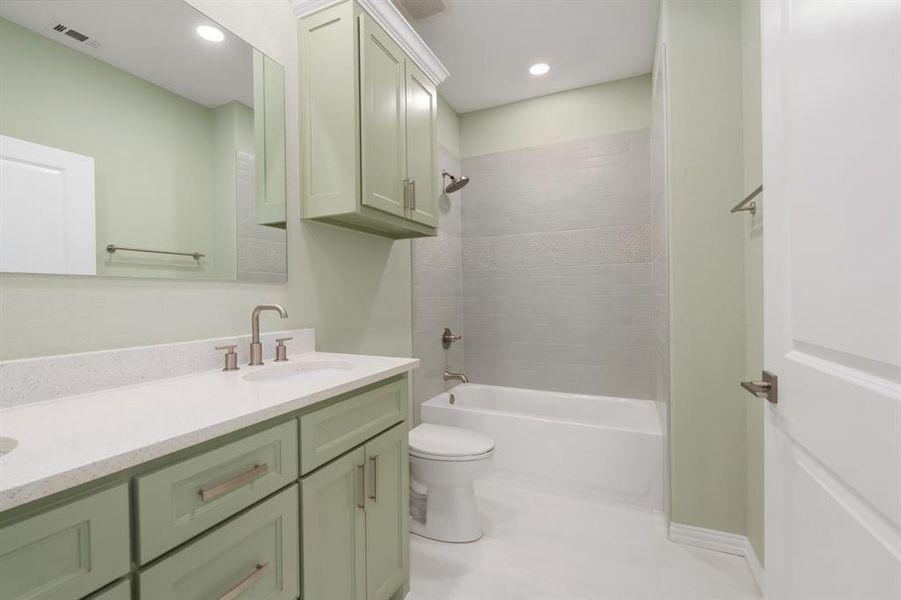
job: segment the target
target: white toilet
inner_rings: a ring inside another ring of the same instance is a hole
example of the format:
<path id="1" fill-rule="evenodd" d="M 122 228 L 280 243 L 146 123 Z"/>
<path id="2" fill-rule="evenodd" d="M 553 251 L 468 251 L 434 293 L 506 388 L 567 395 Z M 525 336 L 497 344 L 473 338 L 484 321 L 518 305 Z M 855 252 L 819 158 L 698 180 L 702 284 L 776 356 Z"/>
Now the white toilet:
<path id="1" fill-rule="evenodd" d="M 494 451 L 494 440 L 486 435 L 466 429 L 423 423 L 409 432 L 409 448 L 412 474 L 411 483 L 411 531 L 421 536 L 440 541 L 461 543 L 478 540 L 482 535 L 482 527 L 474 492 L 473 482 L 487 471 Z"/>

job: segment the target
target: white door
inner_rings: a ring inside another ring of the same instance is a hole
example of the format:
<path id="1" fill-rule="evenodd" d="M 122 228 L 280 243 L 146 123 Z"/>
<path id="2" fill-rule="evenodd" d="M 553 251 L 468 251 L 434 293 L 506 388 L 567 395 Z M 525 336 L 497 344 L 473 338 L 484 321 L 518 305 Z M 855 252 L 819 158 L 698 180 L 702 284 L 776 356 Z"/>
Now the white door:
<path id="1" fill-rule="evenodd" d="M 898 600 L 901 596 L 901 1 L 782 0 L 762 2 L 764 177 L 765 366 L 779 377 L 778 404 L 767 404 L 765 439 L 766 582 L 768 597 L 819 600 Z"/>
<path id="2" fill-rule="evenodd" d="M 6 136 L 0 136 L 0 272 L 11 272 L 73 274 L 96 274 L 97 263 L 95 229 L 94 158 Z"/>

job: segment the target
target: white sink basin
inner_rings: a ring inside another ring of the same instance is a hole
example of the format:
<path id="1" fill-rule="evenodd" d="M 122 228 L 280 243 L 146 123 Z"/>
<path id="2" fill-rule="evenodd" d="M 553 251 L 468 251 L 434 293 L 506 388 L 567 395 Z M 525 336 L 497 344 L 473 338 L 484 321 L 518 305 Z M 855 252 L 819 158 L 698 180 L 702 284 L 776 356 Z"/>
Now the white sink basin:
<path id="1" fill-rule="evenodd" d="M 301 379 L 306 380 L 323 378 L 343 374 L 354 368 L 354 363 L 345 361 L 314 360 L 316 361 L 300 361 L 258 369 L 246 374 L 242 378 L 248 381 L 263 382 L 282 382 L 294 379 Z"/>
<path id="2" fill-rule="evenodd" d="M 6 437 L 0 437 L 0 459 L 6 454 L 10 452 L 17 446 L 18 442 L 14 439 Z"/>

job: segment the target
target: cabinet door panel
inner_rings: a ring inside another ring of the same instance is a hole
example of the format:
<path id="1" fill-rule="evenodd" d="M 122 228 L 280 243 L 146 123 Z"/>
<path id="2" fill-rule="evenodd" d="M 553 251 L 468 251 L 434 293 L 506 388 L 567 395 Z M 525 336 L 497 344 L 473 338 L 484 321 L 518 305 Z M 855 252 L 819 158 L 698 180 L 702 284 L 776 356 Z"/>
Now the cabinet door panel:
<path id="1" fill-rule="evenodd" d="M 395 42 L 366 13 L 359 16 L 361 83 L 361 126 L 362 204 L 396 215 L 403 216 L 405 212 L 404 194 L 405 164 L 405 139 L 404 54 Z"/>
<path id="2" fill-rule="evenodd" d="M 355 41 L 357 23 L 352 3 L 343 3 L 328 8 L 299 20 L 299 49 L 301 112 L 301 142 L 303 213 L 304 218 L 328 216 L 353 212 L 357 209 L 359 189 L 359 141 L 357 133 L 358 114 L 356 107 L 358 75 Z"/>
<path id="3" fill-rule="evenodd" d="M 366 600 L 365 577 L 365 520 L 363 508 L 363 468 L 365 457 L 364 449 L 360 447 L 301 480 L 303 598 L 311 600 L 325 599 L 344 600 Z"/>
<path id="4" fill-rule="evenodd" d="M 439 197 L 436 148 L 437 130 L 437 95 L 435 87 L 422 71 L 409 60 L 406 60 L 406 95 L 407 177 L 413 182 L 413 192 L 409 204 L 409 218 L 422 224 L 437 227 L 439 219 L 438 208 Z"/>
<path id="5" fill-rule="evenodd" d="M 126 484 L 113 488 L 47 511 L 0 528 L 0 600 L 70 600 L 81 597 L 111 582 L 128 572 L 130 566 L 129 549 L 128 491 Z"/>
<path id="6" fill-rule="evenodd" d="M 366 510 L 366 578 L 367 600 L 387 600 L 406 580 L 408 567 L 406 559 L 406 548 L 408 532 L 407 516 L 409 507 L 408 498 L 408 443 L 406 423 L 401 423 L 366 444 L 367 475 Z"/>

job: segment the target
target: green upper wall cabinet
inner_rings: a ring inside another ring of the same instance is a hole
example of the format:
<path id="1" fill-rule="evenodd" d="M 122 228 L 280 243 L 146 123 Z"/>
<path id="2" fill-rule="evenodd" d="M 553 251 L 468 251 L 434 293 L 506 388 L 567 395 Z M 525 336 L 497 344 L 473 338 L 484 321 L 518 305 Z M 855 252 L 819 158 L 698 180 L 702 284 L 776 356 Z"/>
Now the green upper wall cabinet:
<path id="1" fill-rule="evenodd" d="M 438 222 L 437 129 L 437 95 L 435 86 L 381 27 L 354 0 L 347 0 L 299 20 L 299 49 L 302 134 L 302 169 L 303 217 L 398 239 L 436 235 Z"/>

